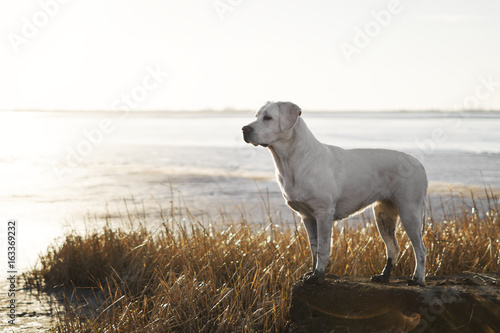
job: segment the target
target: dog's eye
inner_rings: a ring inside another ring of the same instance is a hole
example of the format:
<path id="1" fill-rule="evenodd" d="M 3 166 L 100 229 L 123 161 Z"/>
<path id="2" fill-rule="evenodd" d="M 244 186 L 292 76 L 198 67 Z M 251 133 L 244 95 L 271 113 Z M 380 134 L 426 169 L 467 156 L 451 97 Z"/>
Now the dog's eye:
<path id="1" fill-rule="evenodd" d="M 266 115 L 266 116 L 263 117 L 264 122 L 265 121 L 272 120 L 272 117 Z"/>

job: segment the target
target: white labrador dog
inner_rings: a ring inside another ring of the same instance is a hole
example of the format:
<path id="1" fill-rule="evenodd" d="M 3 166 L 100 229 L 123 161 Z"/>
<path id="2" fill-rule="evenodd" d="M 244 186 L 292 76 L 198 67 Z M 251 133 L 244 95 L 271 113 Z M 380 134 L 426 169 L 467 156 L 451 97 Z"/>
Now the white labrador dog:
<path id="1" fill-rule="evenodd" d="M 244 139 L 247 143 L 267 147 L 274 158 L 277 179 L 284 197 L 288 205 L 301 216 L 308 234 L 313 260 L 313 270 L 304 276 L 304 281 L 308 283 L 323 283 L 325 271 L 330 259 L 330 249 L 333 221 L 343 219 L 374 203 L 373 208 L 378 229 L 386 247 L 386 264 L 381 275 L 372 276 L 372 282 L 388 282 L 400 250 L 395 235 L 396 222 L 398 215 L 408 235 L 414 249 L 416 263 L 413 278 L 407 282 L 412 285 L 425 285 L 425 273 L 426 249 L 422 240 L 422 229 L 427 188 L 427 177 L 424 167 L 414 158 L 402 152 L 382 149 L 359 149 L 345 150 L 339 147 L 323 144 L 316 139 L 300 116 L 302 110 L 296 105 L 289 102 L 268 102 L 256 114 L 257 120 L 242 128 Z"/>

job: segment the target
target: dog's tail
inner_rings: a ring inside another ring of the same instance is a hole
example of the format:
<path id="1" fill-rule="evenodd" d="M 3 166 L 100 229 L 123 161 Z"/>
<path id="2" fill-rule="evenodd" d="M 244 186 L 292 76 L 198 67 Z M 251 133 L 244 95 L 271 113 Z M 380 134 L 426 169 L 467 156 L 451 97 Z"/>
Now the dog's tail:
<path id="1" fill-rule="evenodd" d="M 425 229 L 426 227 L 427 215 L 429 215 L 431 220 L 432 218 L 432 214 L 430 214 L 431 209 L 431 205 L 430 200 L 426 195 L 427 198 L 429 210 L 425 209 L 427 208 L 425 204 L 424 205 L 422 220 L 422 235 L 424 235 Z"/>
<path id="2" fill-rule="evenodd" d="M 426 225 L 426 213 L 424 210 L 422 225 L 422 231 L 421 229 L 422 235 L 424 235 L 424 233 Z"/>

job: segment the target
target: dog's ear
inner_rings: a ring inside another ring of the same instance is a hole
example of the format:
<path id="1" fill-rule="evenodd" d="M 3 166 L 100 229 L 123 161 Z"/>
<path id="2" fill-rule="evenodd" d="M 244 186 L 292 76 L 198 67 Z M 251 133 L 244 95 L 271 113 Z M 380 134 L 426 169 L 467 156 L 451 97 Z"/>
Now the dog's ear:
<path id="1" fill-rule="evenodd" d="M 301 109 L 296 104 L 289 102 L 277 102 L 280 109 L 280 117 L 279 121 L 280 123 L 280 129 L 283 131 L 287 131 L 293 128 L 298 118 L 301 114 Z"/>

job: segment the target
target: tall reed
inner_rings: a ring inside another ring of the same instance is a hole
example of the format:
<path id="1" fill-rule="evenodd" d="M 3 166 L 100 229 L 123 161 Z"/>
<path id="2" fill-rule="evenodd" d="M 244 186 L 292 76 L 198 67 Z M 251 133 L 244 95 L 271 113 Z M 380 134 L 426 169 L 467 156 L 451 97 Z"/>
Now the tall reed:
<path id="1" fill-rule="evenodd" d="M 273 223 L 271 218 L 263 225 L 251 225 L 243 217 L 242 222 L 203 225 L 187 213 L 187 220 L 178 220 L 173 212 L 183 209 L 172 205 L 156 228 L 147 228 L 132 212 L 126 217 L 133 228 L 127 231 L 110 227 L 108 223 L 101 229 L 84 235 L 68 235 L 62 244 L 51 246 L 41 258 L 37 268 L 25 276 L 28 286 L 43 286 L 48 290 L 64 290 L 66 302 L 53 330 L 57 332 L 253 332 L 286 331 L 288 321 L 287 314 L 292 286 L 310 267 L 310 255 L 307 236 L 303 227 Z M 424 241 L 428 250 L 427 275 L 436 275 L 460 273 L 464 271 L 487 272 L 500 271 L 500 216 L 497 198 L 487 191 L 489 206 L 480 212 L 474 199 L 472 210 L 462 205 L 441 221 L 434 221 L 430 215 L 424 230 Z M 336 224 L 333 232 L 330 274 L 368 276 L 380 271 L 385 262 L 385 249 L 373 222 L 366 222 L 351 228 L 345 223 Z M 414 265 L 413 252 L 409 241 L 399 222 L 397 231 L 401 252 L 394 275 L 411 275 Z"/>

